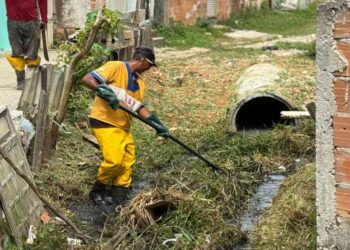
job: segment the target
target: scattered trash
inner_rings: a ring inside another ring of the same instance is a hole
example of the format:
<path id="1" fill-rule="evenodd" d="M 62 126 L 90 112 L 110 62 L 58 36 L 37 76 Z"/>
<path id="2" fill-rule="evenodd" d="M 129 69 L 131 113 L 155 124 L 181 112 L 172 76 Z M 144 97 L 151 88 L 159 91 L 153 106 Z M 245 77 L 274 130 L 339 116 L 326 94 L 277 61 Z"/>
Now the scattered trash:
<path id="1" fill-rule="evenodd" d="M 275 45 L 265 45 L 267 46 L 263 46 L 262 49 L 263 51 L 267 51 L 268 50 L 269 51 L 274 50 L 278 50 L 278 47 Z"/>
<path id="2" fill-rule="evenodd" d="M 10 114 L 17 133 L 23 146 L 24 151 L 27 152 L 28 149 L 31 141 L 34 138 L 35 134 L 35 129 L 33 125 L 28 119 L 24 118 L 23 113 L 23 111 L 15 110 L 10 110 Z"/>
<path id="3" fill-rule="evenodd" d="M 282 165 L 278 167 L 279 170 L 283 172 L 285 172 L 286 171 L 286 167 Z"/>
<path id="4" fill-rule="evenodd" d="M 41 220 L 43 224 L 48 224 L 51 218 L 46 210 L 45 209 L 40 217 L 40 221 Z"/>
<path id="5" fill-rule="evenodd" d="M 295 159 L 295 162 L 298 163 L 302 160 L 300 159 Z"/>
<path id="6" fill-rule="evenodd" d="M 35 238 L 36 240 L 37 231 L 36 227 L 32 225 L 31 224 L 29 230 L 28 234 L 28 238 L 26 242 L 26 243 L 31 245 L 32 243 L 33 245 Z"/>
<path id="7" fill-rule="evenodd" d="M 68 236 L 67 240 L 67 244 L 70 246 L 81 246 L 82 244 L 82 240 L 73 238 L 69 238 Z"/>
<path id="8" fill-rule="evenodd" d="M 87 163 L 85 162 L 79 162 L 77 165 L 80 167 L 87 165 Z"/>
<path id="9" fill-rule="evenodd" d="M 174 234 L 174 236 L 175 238 L 168 239 L 163 241 L 162 244 L 162 245 L 167 246 L 168 246 L 168 243 L 172 243 L 176 242 L 184 236 L 181 234 Z"/>
<path id="10" fill-rule="evenodd" d="M 29 146 L 36 133 L 33 124 L 27 119 L 22 116 L 21 118 L 20 125 L 20 131 L 25 134 L 25 138 L 24 142 L 22 139 L 22 143 L 24 147 L 24 150 L 26 153 L 29 148 Z"/>

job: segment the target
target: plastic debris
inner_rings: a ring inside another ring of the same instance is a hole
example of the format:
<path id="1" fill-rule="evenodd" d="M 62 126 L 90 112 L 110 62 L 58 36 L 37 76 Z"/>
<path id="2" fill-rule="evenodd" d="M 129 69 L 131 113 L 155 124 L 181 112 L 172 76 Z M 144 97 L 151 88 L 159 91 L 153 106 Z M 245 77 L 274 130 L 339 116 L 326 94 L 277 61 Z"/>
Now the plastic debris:
<path id="1" fill-rule="evenodd" d="M 67 244 L 70 246 L 81 246 L 82 244 L 82 240 L 73 238 L 69 238 L 68 236 L 67 240 Z"/>
<path id="2" fill-rule="evenodd" d="M 37 230 L 35 226 L 31 225 L 30 226 L 28 234 L 28 238 L 26 242 L 26 243 L 31 245 L 32 244 L 33 244 L 35 239 L 36 239 Z"/>
<path id="3" fill-rule="evenodd" d="M 184 236 L 181 234 L 174 234 L 175 238 L 168 239 L 163 241 L 162 243 L 163 244 L 161 245 L 168 246 L 169 243 L 173 243 L 176 242 Z"/>
<path id="4" fill-rule="evenodd" d="M 286 171 L 286 167 L 282 165 L 278 167 L 279 170 L 285 172 Z"/>
<path id="5" fill-rule="evenodd" d="M 24 118 L 23 113 L 23 111 L 15 110 L 10 110 L 10 114 L 15 128 L 23 146 L 25 153 L 28 149 L 31 142 L 35 135 L 35 129 L 33 125 L 28 119 Z"/>

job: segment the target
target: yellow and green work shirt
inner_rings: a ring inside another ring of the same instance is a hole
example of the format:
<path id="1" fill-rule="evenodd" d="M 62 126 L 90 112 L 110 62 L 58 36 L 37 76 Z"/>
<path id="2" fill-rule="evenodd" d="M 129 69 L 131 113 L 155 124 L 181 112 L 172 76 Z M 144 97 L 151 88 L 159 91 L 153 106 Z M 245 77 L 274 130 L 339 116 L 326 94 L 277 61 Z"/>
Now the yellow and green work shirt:
<path id="1" fill-rule="evenodd" d="M 132 74 L 129 64 L 127 62 L 117 61 L 110 61 L 91 73 L 92 76 L 100 83 L 105 82 L 114 86 L 125 90 L 127 95 L 128 95 L 143 103 L 144 97 L 144 82 L 138 74 Z M 107 102 L 100 97 L 96 96 L 91 109 L 90 118 L 92 118 L 125 130 L 130 130 L 130 122 L 133 117 L 120 109 L 114 110 L 109 106 Z M 134 82 L 133 78 L 136 79 Z"/>

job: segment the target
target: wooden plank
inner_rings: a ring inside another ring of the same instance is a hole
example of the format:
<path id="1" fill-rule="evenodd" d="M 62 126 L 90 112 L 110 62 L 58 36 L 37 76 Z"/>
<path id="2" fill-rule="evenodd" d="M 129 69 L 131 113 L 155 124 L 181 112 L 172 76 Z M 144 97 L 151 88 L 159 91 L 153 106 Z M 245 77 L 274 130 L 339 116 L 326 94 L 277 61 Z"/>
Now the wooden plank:
<path id="1" fill-rule="evenodd" d="M 86 134 L 83 134 L 83 140 L 84 140 L 88 142 L 93 146 L 98 149 L 100 149 L 98 143 L 98 142 L 95 136 Z"/>
<path id="2" fill-rule="evenodd" d="M 36 133 L 34 147 L 32 167 L 33 171 L 40 172 L 42 160 L 43 159 L 44 143 L 46 132 L 46 124 L 48 115 L 49 103 L 49 97 L 47 83 L 47 69 L 44 65 L 41 69 L 41 91 L 38 111 L 38 115 L 36 125 Z"/>
<path id="3" fill-rule="evenodd" d="M 5 216 L 15 240 L 18 249 L 22 249 L 22 238 L 28 237 L 27 236 L 30 225 L 37 226 L 40 222 L 40 216 L 42 209 L 42 203 L 28 186 L 26 182 L 20 177 L 14 171 L 4 158 L 0 155 L 0 202 L 5 214 Z M 33 178 L 22 147 L 18 138 L 9 113 L 8 109 L 1 107 L 0 110 L 0 124 L 3 124 L 0 128 L 0 134 L 7 135 L 0 137 L 0 146 L 1 150 L 17 167 L 24 174 L 30 179 L 33 180 Z"/>

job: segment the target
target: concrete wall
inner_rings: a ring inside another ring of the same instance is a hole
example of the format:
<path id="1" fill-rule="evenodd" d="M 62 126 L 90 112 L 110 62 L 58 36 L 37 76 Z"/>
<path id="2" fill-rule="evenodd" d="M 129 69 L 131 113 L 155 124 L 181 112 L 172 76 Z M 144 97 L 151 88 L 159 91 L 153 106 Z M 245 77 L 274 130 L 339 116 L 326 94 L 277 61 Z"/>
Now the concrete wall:
<path id="1" fill-rule="evenodd" d="M 84 25 L 85 19 L 85 15 L 96 5 L 94 0 L 91 4 L 90 0 L 52 0 L 53 4 L 53 9 L 55 20 L 55 28 L 64 26 L 69 27 L 80 27 Z"/>
<path id="2" fill-rule="evenodd" d="M 76 27 L 82 27 L 85 21 L 86 14 L 92 10 L 99 8 L 103 5 L 113 10 L 117 10 L 121 12 L 126 12 L 135 11 L 136 7 L 137 0 L 52 0 L 53 3 L 57 26 Z"/>
<path id="3" fill-rule="evenodd" d="M 346 1 L 328 2 L 320 5 L 318 9 L 317 51 L 316 61 L 317 65 L 317 75 L 316 134 L 316 163 L 317 169 L 316 173 L 317 201 L 317 236 L 318 249 L 350 249 L 350 242 L 349 238 L 350 232 L 350 105 L 349 100 L 350 94 L 349 90 L 350 86 L 350 10 Z"/>

